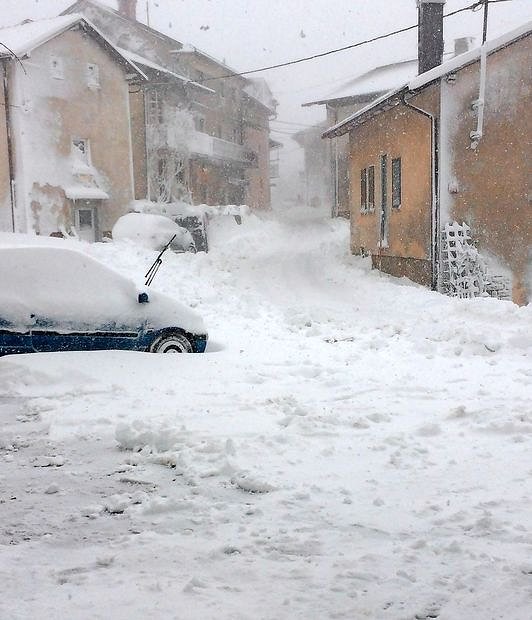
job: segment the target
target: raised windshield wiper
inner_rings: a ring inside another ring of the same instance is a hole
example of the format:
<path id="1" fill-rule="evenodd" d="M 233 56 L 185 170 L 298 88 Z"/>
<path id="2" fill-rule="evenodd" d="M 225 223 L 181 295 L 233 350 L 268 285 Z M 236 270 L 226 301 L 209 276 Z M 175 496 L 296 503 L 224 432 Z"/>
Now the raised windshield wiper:
<path id="1" fill-rule="evenodd" d="M 177 235 L 175 233 L 170 240 L 163 248 L 160 252 L 158 256 L 145 275 L 146 281 L 144 285 L 148 287 L 152 283 L 155 276 L 158 270 L 162 263 L 162 257 L 164 253 L 169 247 Z"/>

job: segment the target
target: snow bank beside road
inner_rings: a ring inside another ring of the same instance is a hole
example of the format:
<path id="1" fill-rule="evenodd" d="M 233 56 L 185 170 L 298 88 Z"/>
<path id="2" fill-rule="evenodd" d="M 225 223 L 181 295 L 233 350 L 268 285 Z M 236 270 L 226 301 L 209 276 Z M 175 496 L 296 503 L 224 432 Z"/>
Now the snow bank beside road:
<path id="1" fill-rule="evenodd" d="M 532 470 L 530 404 L 530 309 L 492 300 L 454 300 L 369 270 L 368 262 L 349 255 L 346 222 L 323 219 L 303 210 L 276 219 L 248 216 L 239 227 L 231 217 L 213 222 L 210 254 L 167 256 L 153 287 L 197 308 L 207 323 L 217 351 L 195 356 L 162 356 L 116 352 L 20 356 L 0 360 L 0 413 L 3 424 L 2 480 L 7 498 L 2 538 L 5 579 L 0 586 L 0 615 L 16 619 L 45 615 L 78 619 L 105 617 L 110 607 L 118 620 L 140 615 L 164 618 L 202 619 L 415 618 L 509 617 L 528 620 L 530 607 L 529 546 L 532 534 L 529 475 Z M 98 243 L 84 250 L 134 279 L 153 261 L 153 252 Z"/>

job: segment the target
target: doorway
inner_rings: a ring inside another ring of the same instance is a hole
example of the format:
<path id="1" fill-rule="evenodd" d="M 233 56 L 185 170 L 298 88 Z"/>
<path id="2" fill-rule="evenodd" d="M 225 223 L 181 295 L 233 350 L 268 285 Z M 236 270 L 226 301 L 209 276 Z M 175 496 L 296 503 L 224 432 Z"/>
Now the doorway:
<path id="1" fill-rule="evenodd" d="M 96 204 L 94 204 L 100 201 L 88 200 L 75 200 L 74 221 L 76 230 L 80 239 L 89 242 L 95 242 L 98 238 L 98 224 L 97 220 L 98 210 Z"/>
<path id="2" fill-rule="evenodd" d="M 388 233 L 388 164 L 387 155 L 383 154 L 380 159 L 381 177 L 381 202 L 380 225 L 380 235 L 379 244 L 381 248 L 388 246 L 388 239 L 387 241 Z"/>

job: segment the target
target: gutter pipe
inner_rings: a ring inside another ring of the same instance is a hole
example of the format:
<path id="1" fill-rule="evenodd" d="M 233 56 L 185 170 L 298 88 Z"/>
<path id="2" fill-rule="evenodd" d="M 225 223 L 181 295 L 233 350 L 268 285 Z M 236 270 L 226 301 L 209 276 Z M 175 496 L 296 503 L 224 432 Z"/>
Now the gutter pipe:
<path id="1" fill-rule="evenodd" d="M 431 124 L 431 273 L 431 286 L 432 290 L 438 290 L 440 266 L 440 261 L 439 257 L 440 245 L 439 231 L 440 225 L 440 203 L 439 180 L 439 126 L 438 121 L 434 115 L 408 102 L 406 98 L 406 94 L 402 94 L 402 104 L 429 119 Z"/>
<path id="2" fill-rule="evenodd" d="M 7 151 L 8 164 L 10 187 L 10 199 L 11 209 L 12 231 L 16 233 L 15 222 L 15 181 L 13 155 L 13 148 L 11 128 L 10 100 L 8 83 L 7 68 L 7 64 L 4 60 L 2 64 L 4 100 L 5 104 L 5 117 L 6 129 Z"/>

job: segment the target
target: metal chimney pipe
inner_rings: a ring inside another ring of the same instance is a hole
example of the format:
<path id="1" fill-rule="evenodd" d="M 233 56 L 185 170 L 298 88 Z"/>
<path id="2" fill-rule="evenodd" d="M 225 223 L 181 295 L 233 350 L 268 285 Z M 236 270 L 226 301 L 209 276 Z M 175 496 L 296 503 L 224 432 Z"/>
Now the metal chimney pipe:
<path id="1" fill-rule="evenodd" d="M 137 0 L 118 0 L 118 11 L 123 15 L 131 20 L 136 21 L 136 10 Z"/>
<path id="2" fill-rule="evenodd" d="M 418 73 L 422 74 L 441 64 L 442 63 L 444 47 L 443 30 L 443 7 L 447 0 L 417 0 L 418 12 Z"/>

